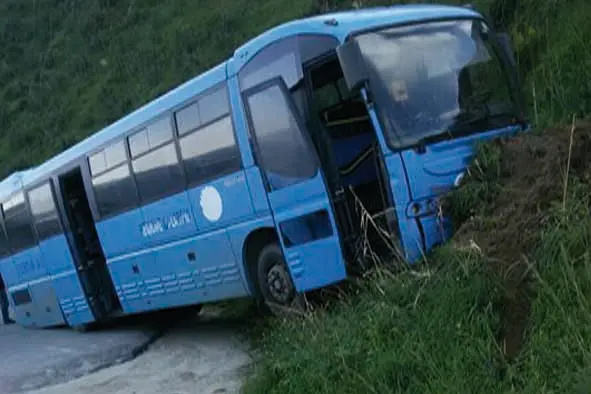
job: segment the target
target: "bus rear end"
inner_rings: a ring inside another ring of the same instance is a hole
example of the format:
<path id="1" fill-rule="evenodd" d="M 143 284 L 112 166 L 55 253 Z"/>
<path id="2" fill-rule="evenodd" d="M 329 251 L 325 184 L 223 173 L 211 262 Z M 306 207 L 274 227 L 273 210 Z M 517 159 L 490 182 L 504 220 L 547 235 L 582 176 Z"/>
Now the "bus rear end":
<path id="1" fill-rule="evenodd" d="M 425 253 L 448 239 L 451 233 L 450 221 L 445 212 L 441 212 L 440 198 L 457 186 L 473 157 L 476 143 L 489 139 L 510 136 L 528 129 L 524 114 L 524 107 L 511 48 L 507 35 L 495 33 L 485 19 L 475 13 L 473 17 L 420 20 L 402 25 L 372 27 L 353 32 L 338 50 L 339 57 L 349 89 L 361 92 L 379 139 L 392 194 L 397 205 L 395 223 L 407 260 L 413 262 L 420 260 Z"/>

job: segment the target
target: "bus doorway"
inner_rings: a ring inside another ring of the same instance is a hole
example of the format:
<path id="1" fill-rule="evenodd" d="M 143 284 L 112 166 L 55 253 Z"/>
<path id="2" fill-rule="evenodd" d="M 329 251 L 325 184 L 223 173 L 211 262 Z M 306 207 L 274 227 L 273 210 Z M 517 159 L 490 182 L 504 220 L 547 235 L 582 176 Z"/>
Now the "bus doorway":
<path id="1" fill-rule="evenodd" d="M 69 240 L 72 248 L 77 271 L 88 302 L 96 319 L 100 320 L 112 316 L 121 308 L 100 242 L 88 200 L 80 168 L 59 177 L 61 191 L 64 204 L 65 214 L 70 233 Z"/>
<path id="2" fill-rule="evenodd" d="M 6 324 L 4 325 L 10 324 L 15 322 L 11 318 L 9 311 L 10 306 L 8 296 L 8 290 L 5 285 L 1 273 L 0 276 L 0 324 Z"/>
<path id="3" fill-rule="evenodd" d="M 388 187 L 386 172 L 376 134 L 363 99 L 359 94 L 353 94 L 347 89 L 341 67 L 336 54 L 332 54 L 305 67 L 310 130 L 312 130 L 312 138 L 317 148 L 332 197 L 339 225 L 348 254 L 348 260 L 362 262 L 368 259 L 401 259 L 403 254 L 399 247 L 398 224 L 395 218 L 394 202 Z"/>

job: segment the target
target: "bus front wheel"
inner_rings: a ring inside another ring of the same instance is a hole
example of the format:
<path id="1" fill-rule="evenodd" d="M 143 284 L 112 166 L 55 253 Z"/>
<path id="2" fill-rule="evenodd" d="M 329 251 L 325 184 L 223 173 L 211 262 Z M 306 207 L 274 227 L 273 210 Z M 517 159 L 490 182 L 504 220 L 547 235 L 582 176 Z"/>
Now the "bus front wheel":
<path id="1" fill-rule="evenodd" d="M 280 246 L 276 243 L 272 243 L 265 246 L 261 251 L 258 257 L 257 266 L 257 278 L 260 295 L 265 308 L 275 315 L 282 316 L 303 312 L 305 303 L 303 294 L 297 292 Z"/>

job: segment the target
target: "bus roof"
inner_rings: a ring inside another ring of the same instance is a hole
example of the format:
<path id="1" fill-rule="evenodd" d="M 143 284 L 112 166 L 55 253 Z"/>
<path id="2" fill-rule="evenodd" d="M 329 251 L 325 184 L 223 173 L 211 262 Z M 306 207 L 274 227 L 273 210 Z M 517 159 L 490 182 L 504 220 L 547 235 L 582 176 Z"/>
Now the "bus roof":
<path id="1" fill-rule="evenodd" d="M 479 17 L 478 13 L 466 7 L 459 7 L 440 5 L 397 5 L 388 7 L 381 7 L 325 14 L 289 22 L 270 29 L 247 42 L 237 49 L 232 58 L 197 76 L 148 103 L 41 164 L 37 167 L 14 173 L 0 183 L 0 201 L 3 201 L 21 188 L 33 184 L 49 177 L 56 171 L 74 161 L 135 129 L 161 113 L 167 111 L 220 82 L 239 71 L 248 61 L 267 45 L 280 39 L 299 34 L 331 34 L 342 42 L 346 37 L 355 32 L 381 26 L 410 23 L 419 21 L 458 17 Z"/>
<path id="2" fill-rule="evenodd" d="M 296 20 L 277 26 L 254 38 L 244 44 L 235 51 L 234 56 L 230 61 L 228 67 L 228 72 L 230 76 L 237 71 L 262 49 L 271 43 L 286 37 L 301 34 L 329 34 L 334 36 L 342 42 L 353 33 L 385 26 L 448 18 L 475 17 L 480 17 L 479 13 L 467 7 L 427 4 L 420 4 L 416 5 L 397 5 L 386 7 L 378 7 L 324 14 L 302 19 Z"/>

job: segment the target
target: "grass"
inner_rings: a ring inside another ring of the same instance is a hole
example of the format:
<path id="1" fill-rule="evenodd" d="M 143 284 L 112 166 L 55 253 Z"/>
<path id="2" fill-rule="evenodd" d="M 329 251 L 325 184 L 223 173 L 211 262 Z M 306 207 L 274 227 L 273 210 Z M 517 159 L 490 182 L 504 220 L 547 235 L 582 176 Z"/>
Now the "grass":
<path id="1" fill-rule="evenodd" d="M 537 247 L 529 252 L 535 290 L 523 348 L 515 359 L 507 359 L 498 336 L 502 328 L 503 279 L 486 269 L 482 257 L 474 250 L 457 250 L 449 244 L 436 252 L 425 266 L 395 277 L 387 276 L 364 281 L 362 293 L 337 307 L 315 313 L 303 320 L 276 322 L 256 339 L 263 353 L 245 388 L 245 393 L 374 393 L 397 392 L 446 393 L 450 392 L 509 393 L 587 393 L 591 391 L 591 239 L 590 184 L 572 177 L 564 201 L 557 201 L 549 211 Z M 584 119 L 591 112 L 589 94 L 591 51 L 581 40 L 591 36 L 590 24 L 583 22 L 591 10 L 591 4 L 583 0 L 556 2 L 520 1 L 480 1 L 479 5 L 498 17 L 512 33 L 516 44 L 520 72 L 531 117 L 539 128 L 568 120 L 574 115 Z M 451 211 L 458 222 L 484 214 L 487 206 L 502 192 L 498 151 L 494 145 L 482 145 L 472 170 L 472 180 L 452 195 Z"/>
<path id="2" fill-rule="evenodd" d="M 228 57 L 238 45 L 271 26 L 292 19 L 332 9 L 411 2 L 388 0 L 262 0 L 255 3 L 244 0 L 161 1 L 149 0 L 101 0 L 90 2 L 50 0 L 3 0 L 0 5 L 0 176 L 37 164 L 72 145 L 134 109 Z M 591 25 L 585 22 L 591 11 L 591 4 L 585 0 L 566 0 L 559 3 L 553 0 L 479 0 L 474 3 L 501 25 L 506 25 L 514 37 L 526 96 L 537 124 L 549 124 L 568 119 L 574 112 L 582 116 L 591 111 L 591 50 L 584 40 L 591 34 Z M 459 4 L 461 0 L 441 0 L 445 3 Z"/>
<path id="3" fill-rule="evenodd" d="M 334 307 L 311 314 L 304 319 L 274 321 L 255 338 L 262 355 L 245 387 L 245 393 L 386 393 L 446 393 L 450 392 L 509 393 L 582 393 L 591 391 L 591 307 L 591 213 L 591 186 L 572 178 L 565 203 L 557 200 L 550 210 L 537 248 L 531 253 L 535 292 L 525 345 L 515 359 L 507 359 L 499 337 L 502 327 L 502 307 L 506 283 L 475 248 L 460 249 L 450 244 L 436 251 L 423 266 L 395 275 L 379 271 L 361 282 L 362 293 Z M 490 181 L 490 172 L 485 176 L 473 178 L 465 187 L 469 189 Z M 482 205 L 472 204 L 477 212 L 483 212 L 489 200 L 485 199 Z"/>
<path id="4" fill-rule="evenodd" d="M 494 309 L 495 286 L 474 253 L 462 256 L 454 253 L 448 256 L 448 263 L 438 269 L 425 269 L 418 272 L 408 271 L 395 277 L 386 275 L 368 280 L 362 294 L 328 311 L 320 312 L 301 321 L 286 321 L 279 323 L 262 337 L 260 345 L 263 355 L 245 389 L 245 393 L 357 393 L 476 392 L 485 387 L 490 393 L 499 389 L 497 360 L 493 356 L 498 353 L 494 327 L 499 324 Z"/>

